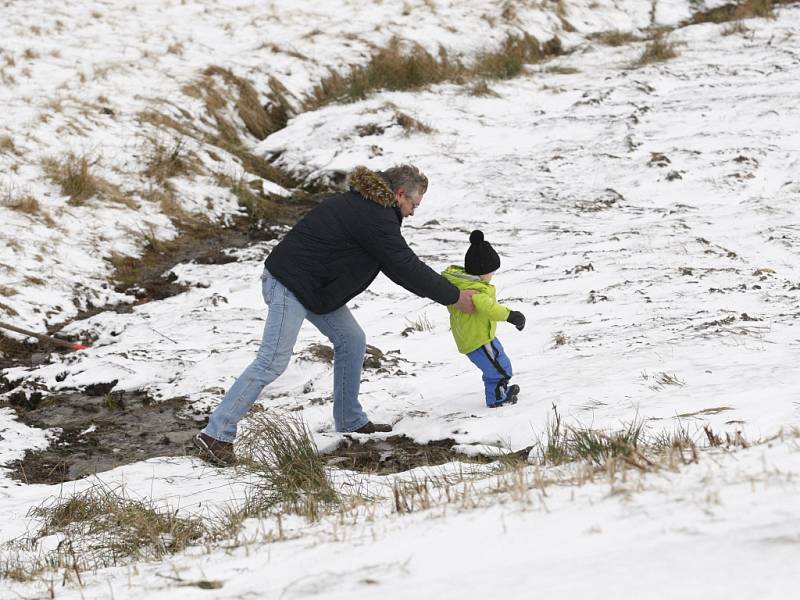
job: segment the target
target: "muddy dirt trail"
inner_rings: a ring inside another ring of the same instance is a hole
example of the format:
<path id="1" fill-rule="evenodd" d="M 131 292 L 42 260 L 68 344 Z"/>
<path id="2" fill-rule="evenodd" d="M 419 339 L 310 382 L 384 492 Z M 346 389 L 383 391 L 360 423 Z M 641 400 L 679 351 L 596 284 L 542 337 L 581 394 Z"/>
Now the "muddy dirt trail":
<path id="1" fill-rule="evenodd" d="M 100 389 L 79 392 L 49 395 L 43 398 L 10 395 L 10 404 L 16 409 L 19 420 L 32 427 L 53 430 L 54 437 L 46 450 L 38 452 L 27 451 L 23 459 L 8 465 L 12 470 L 12 477 L 26 483 L 59 483 L 77 479 L 130 463 L 155 457 L 184 455 L 191 446 L 190 439 L 206 419 L 205 415 L 195 414 L 183 399 L 178 398 L 156 402 L 143 393 L 105 393 Z"/>

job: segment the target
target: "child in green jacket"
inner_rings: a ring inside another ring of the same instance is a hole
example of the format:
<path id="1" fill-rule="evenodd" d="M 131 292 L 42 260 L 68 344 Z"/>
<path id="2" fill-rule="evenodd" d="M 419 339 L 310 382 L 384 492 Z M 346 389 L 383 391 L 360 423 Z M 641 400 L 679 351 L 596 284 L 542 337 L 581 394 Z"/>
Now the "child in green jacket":
<path id="1" fill-rule="evenodd" d="M 461 290 L 477 290 L 472 298 L 476 311 L 470 315 L 449 306 L 451 329 L 459 351 L 467 356 L 483 373 L 487 406 L 492 408 L 515 403 L 520 389 L 518 385 L 508 385 L 513 373 L 511 363 L 496 335 L 496 322 L 508 321 L 521 331 L 525 325 L 525 317 L 521 312 L 511 310 L 496 302 L 496 289 L 490 282 L 494 273 L 500 267 L 500 258 L 489 243 L 485 241 L 482 231 L 476 230 L 470 234 L 470 247 L 465 255 L 464 268 L 453 264 L 441 274 Z"/>

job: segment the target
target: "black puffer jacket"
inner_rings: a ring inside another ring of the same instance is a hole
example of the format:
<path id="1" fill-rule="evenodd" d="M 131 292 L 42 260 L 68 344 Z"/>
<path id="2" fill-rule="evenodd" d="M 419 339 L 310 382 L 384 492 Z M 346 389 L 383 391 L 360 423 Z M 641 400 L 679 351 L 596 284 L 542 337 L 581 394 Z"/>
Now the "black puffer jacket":
<path id="1" fill-rule="evenodd" d="M 458 299 L 460 290 L 422 262 L 408 246 L 400 231 L 402 219 L 392 191 L 380 176 L 364 167 L 357 167 L 350 176 L 351 191 L 332 195 L 304 216 L 271 252 L 264 263 L 272 275 L 293 292 L 308 310 L 320 314 L 335 310 L 366 289 L 380 270 L 395 282 L 418 296 L 427 297 L 443 305 L 454 304 Z"/>

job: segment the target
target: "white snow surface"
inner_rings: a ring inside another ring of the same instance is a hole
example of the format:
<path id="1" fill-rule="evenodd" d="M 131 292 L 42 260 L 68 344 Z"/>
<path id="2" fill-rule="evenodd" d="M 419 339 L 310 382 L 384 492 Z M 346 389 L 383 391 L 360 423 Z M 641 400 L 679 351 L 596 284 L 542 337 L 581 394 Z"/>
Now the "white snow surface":
<path id="1" fill-rule="evenodd" d="M 67 319 L 87 303 L 130 301 L 105 284 L 111 252 L 138 252 L 135 231 L 148 223 L 166 237 L 174 230 L 155 204 L 70 207 L 39 167 L 41 157 L 71 151 L 93 153 L 108 179 L 133 191 L 143 188 L 138 112 L 175 94 L 209 64 L 221 64 L 253 79 L 274 75 L 299 99 L 328 69 L 367 61 L 369 47 L 395 35 L 470 57 L 521 26 L 543 39 L 557 33 L 574 52 L 528 68 L 525 76 L 489 84 L 495 95 L 472 96 L 466 85 L 444 84 L 416 92 L 390 92 L 296 116 L 286 128 L 252 147 L 308 181 L 327 180 L 362 163 L 376 170 L 405 161 L 418 165 L 431 180 L 425 201 L 402 228 L 413 249 L 436 270 L 462 262 L 470 230 L 480 227 L 503 259 L 495 280 L 499 301 L 528 317 L 524 332 L 502 323 L 497 327 L 522 390 L 519 404 L 498 410 L 485 408 L 479 372 L 454 348 L 445 308 L 401 289 L 382 276 L 349 306 L 373 344 L 389 357 L 389 374 L 365 369 L 360 398 L 370 417 L 419 442 L 453 438 L 462 453 L 502 454 L 534 445 L 555 405 L 567 422 L 612 429 L 641 418 L 652 432 L 686 427 L 699 441 L 703 426 L 760 441 L 800 427 L 798 349 L 800 150 L 800 7 L 780 7 L 774 20 L 747 19 L 748 32 L 726 35 L 727 23 L 678 28 L 667 35 L 680 55 L 666 62 L 634 68 L 645 42 L 609 47 L 589 40 L 592 31 L 645 29 L 652 18 L 650 2 L 566 2 L 570 34 L 547 2 L 516 7 L 518 23 L 484 18 L 501 12 L 502 2 L 338 2 L 327 3 L 171 2 L 107 3 L 5 3 L 0 10 L 7 31 L 0 45 L 3 71 L 1 135 L 11 135 L 16 151 L 0 151 L 7 188 L 33 194 L 57 225 L 1 206 L 0 284 L 19 291 L 0 300 L 32 329 Z M 214 597 L 224 598 L 521 597 L 787 598 L 797 586 L 798 437 L 791 433 L 739 451 L 703 450 L 699 463 L 615 482 L 601 481 L 484 495 L 474 504 L 443 504 L 408 515 L 393 513 L 388 499 L 373 514 L 309 525 L 297 517 L 282 524 L 286 540 L 265 541 L 278 525 L 267 521 L 249 522 L 250 542 L 231 548 L 196 548 L 159 563 L 104 569 L 57 590 L 57 598 Z M 255 354 L 265 318 L 258 280 L 270 242 L 234 252 L 238 262 L 221 265 L 182 264 L 171 271 L 192 289 L 182 295 L 70 323 L 63 331 L 98 335 L 91 348 L 38 368 L 6 370 L 4 377 L 57 390 L 116 380 L 115 390 L 145 390 L 157 400 L 185 396 L 198 408 L 211 409 Z M 96 476 L 105 482 L 198 515 L 242 498 L 246 481 L 187 457 L 144 461 Z M 303 326 L 289 370 L 259 397 L 261 406 L 300 410 L 322 450 L 336 446 L 330 411 L 331 367 L 305 352 L 311 344 L 328 342 L 313 327 Z M 94 484 L 94 477 L 61 486 L 27 485 L 0 478 L 0 540 L 11 540 L 35 525 L 27 511 L 45 499 Z M 0 465 L 47 445 L 48 433 L 21 425 L 5 407 L 0 410 Z M 181 183 L 181 201 L 189 211 L 204 210 L 211 195 L 214 217 L 223 220 L 238 211 L 234 197 L 203 177 Z M 702 3 L 656 1 L 656 23 L 675 26 Z M 42 595 L 45 584 L 0 582 L 0 599 Z M 395 124 L 398 110 L 434 128 L 432 133 L 407 132 Z M 358 478 L 387 499 L 396 476 Z M 80 115 L 103 94 L 117 117 Z M 197 580 L 221 580 L 217 591 L 180 585 Z M 61 95 L 64 109 L 44 121 L 40 115 Z M 81 83 L 76 73 L 106 71 Z M 164 50 L 177 42 L 184 48 L 178 56 Z M 358 135 L 365 124 L 382 133 Z M 39 58 L 22 59 L 29 46 Z"/>

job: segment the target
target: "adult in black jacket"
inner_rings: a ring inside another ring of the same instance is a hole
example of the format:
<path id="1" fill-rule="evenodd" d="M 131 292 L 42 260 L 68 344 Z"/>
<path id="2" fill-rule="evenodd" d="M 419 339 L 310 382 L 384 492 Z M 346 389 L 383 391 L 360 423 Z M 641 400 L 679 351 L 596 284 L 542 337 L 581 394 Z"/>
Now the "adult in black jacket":
<path id="1" fill-rule="evenodd" d="M 474 312 L 470 290 L 461 291 L 421 261 L 408 246 L 400 231 L 403 218 L 413 215 L 427 189 L 427 179 L 415 166 L 401 165 L 379 173 L 358 166 L 350 175 L 350 191 L 334 195 L 324 200 L 296 224 L 265 260 L 262 289 L 269 311 L 260 349 L 256 358 L 230 389 L 195 442 L 213 461 L 227 463 L 234 460 L 232 446 L 239 420 L 245 415 L 264 387 L 280 375 L 287 367 L 302 321 L 308 320 L 330 339 L 334 346 L 334 420 L 337 431 L 368 433 L 391 430 L 391 425 L 370 423 L 357 399 L 366 343 L 364 333 L 346 306 L 347 302 L 365 290 L 381 270 L 393 281 L 415 294 L 467 312 Z"/>

